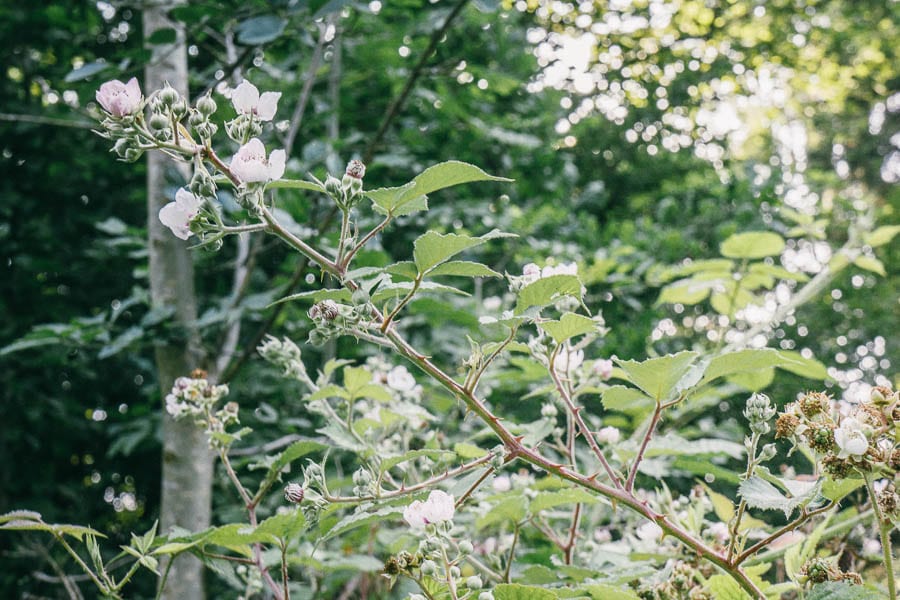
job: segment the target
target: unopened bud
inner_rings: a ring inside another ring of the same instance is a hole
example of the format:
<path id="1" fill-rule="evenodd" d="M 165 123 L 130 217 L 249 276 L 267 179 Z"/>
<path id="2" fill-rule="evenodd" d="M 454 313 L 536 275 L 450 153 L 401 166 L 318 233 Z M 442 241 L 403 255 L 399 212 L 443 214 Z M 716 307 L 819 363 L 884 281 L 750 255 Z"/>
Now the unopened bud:
<path id="1" fill-rule="evenodd" d="M 554 404 L 550 403 L 545 403 L 541 409 L 541 413 L 542 417 L 547 418 L 551 418 L 556 417 L 558 413 L 558 409 Z"/>
<path id="2" fill-rule="evenodd" d="M 201 124 L 207 120 L 205 116 L 198 112 L 195 111 L 190 113 L 190 115 L 188 119 L 188 123 L 194 128 L 198 127 Z"/>
<path id="3" fill-rule="evenodd" d="M 370 294 L 363 288 L 359 288 L 354 291 L 351 298 L 352 303 L 356 306 L 364 306 L 369 302 L 370 298 Z"/>
<path id="4" fill-rule="evenodd" d="M 473 544 L 469 540 L 464 540 L 459 543 L 458 548 L 460 553 L 464 555 L 470 555 L 474 550 Z"/>
<path id="5" fill-rule="evenodd" d="M 356 486 L 365 486 L 369 484 L 372 480 L 372 475 L 367 469 L 361 468 L 353 474 L 353 481 Z"/>
<path id="6" fill-rule="evenodd" d="M 202 114 L 207 117 L 211 115 L 216 112 L 217 108 L 217 103 L 211 98 L 212 97 L 208 94 L 201 97 L 197 102 L 196 109 Z"/>
<path id="7" fill-rule="evenodd" d="M 361 180 L 365 175 L 366 169 L 365 165 L 359 160 L 354 159 L 349 162 L 346 168 L 345 174 L 353 178 Z"/>
<path id="8" fill-rule="evenodd" d="M 479 589 L 483 587 L 483 582 L 481 578 L 477 576 L 472 576 L 467 578 L 465 582 L 466 587 L 470 589 Z"/>
<path id="9" fill-rule="evenodd" d="M 296 483 L 289 483 L 284 490 L 286 500 L 291 503 L 298 504 L 302 502 L 304 498 L 305 492 L 302 486 Z"/>
<path id="10" fill-rule="evenodd" d="M 450 567 L 449 572 L 450 576 L 455 579 L 459 578 L 461 574 L 460 568 L 454 565 Z"/>
<path id="11" fill-rule="evenodd" d="M 148 123 L 151 129 L 156 130 L 162 130 L 167 128 L 170 124 L 169 119 L 164 115 L 159 113 L 155 113 L 151 115 Z"/>
<path id="12" fill-rule="evenodd" d="M 176 90 L 167 83 L 158 93 L 157 97 L 163 106 L 170 107 L 180 99 L 180 96 Z"/>
<path id="13" fill-rule="evenodd" d="M 314 321 L 323 321 L 330 322 L 337 318 L 339 314 L 339 306 L 333 300 L 324 300 L 313 305 L 308 312 L 308 316 Z"/>
<path id="14" fill-rule="evenodd" d="M 422 574 L 427 575 L 431 575 L 437 572 L 437 566 L 435 562 L 431 560 L 425 560 L 421 563 L 420 568 Z"/>
<path id="15" fill-rule="evenodd" d="M 776 456 L 777 450 L 775 444 L 765 444 L 760 453 L 760 458 L 762 461 L 766 461 L 770 460 Z"/>
<path id="16" fill-rule="evenodd" d="M 327 193 L 333 197 L 340 197 L 342 194 L 342 188 L 341 181 L 334 177 L 330 175 L 328 175 L 324 184 L 325 189 Z"/>

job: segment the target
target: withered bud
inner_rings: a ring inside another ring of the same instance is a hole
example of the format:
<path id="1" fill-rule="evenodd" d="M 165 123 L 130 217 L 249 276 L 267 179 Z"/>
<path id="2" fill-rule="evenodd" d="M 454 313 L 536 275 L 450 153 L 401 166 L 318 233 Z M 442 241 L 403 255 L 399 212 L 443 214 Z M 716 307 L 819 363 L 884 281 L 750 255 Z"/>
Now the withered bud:
<path id="1" fill-rule="evenodd" d="M 364 164 L 359 160 L 354 159 L 350 161 L 347 165 L 345 174 L 356 179 L 361 179 L 365 176 L 366 168 Z"/>
<path id="2" fill-rule="evenodd" d="M 775 428 L 776 434 L 775 438 L 788 438 L 794 435 L 800 423 L 800 419 L 793 413 L 781 413 L 777 419 Z"/>
<path id="3" fill-rule="evenodd" d="M 831 400 L 828 394 L 820 392 L 807 392 L 799 401 L 799 407 L 803 414 L 808 418 L 812 418 L 820 414 L 827 414 L 830 410 L 831 404 Z"/>
<path id="4" fill-rule="evenodd" d="M 313 305 L 308 312 L 308 316 L 314 321 L 332 321 L 338 317 L 339 313 L 339 307 L 333 300 L 324 300 Z"/>
<path id="5" fill-rule="evenodd" d="M 196 379 L 205 379 L 209 376 L 206 370 L 199 368 L 197 368 L 190 372 L 191 378 Z"/>

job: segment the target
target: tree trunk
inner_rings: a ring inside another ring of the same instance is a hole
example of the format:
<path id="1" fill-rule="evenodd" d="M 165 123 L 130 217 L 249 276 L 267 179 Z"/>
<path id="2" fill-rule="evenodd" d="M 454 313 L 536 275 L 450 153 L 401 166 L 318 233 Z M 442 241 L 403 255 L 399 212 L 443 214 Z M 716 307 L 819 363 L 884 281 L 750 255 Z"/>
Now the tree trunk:
<path id="1" fill-rule="evenodd" d="M 174 307 L 175 328 L 183 332 L 179 338 L 160 341 L 155 350 L 159 385 L 164 399 L 176 377 L 187 375 L 202 364 L 203 354 L 198 333 L 192 326 L 197 314 L 192 257 L 185 242 L 175 237 L 158 219 L 159 209 L 172 200 L 175 187 L 185 184 L 190 175 L 187 164 L 178 163 L 158 152 L 148 153 L 147 187 L 150 287 L 153 307 Z M 176 421 L 163 414 L 163 455 L 160 523 L 163 534 L 174 526 L 198 532 L 210 525 L 213 456 L 207 445 L 205 434 L 189 420 Z M 157 29 L 174 28 L 178 34 L 174 44 L 152 45 L 153 55 L 145 68 L 145 93 L 150 93 L 167 82 L 188 99 L 187 59 L 183 27 L 166 19 L 167 11 L 181 2 L 174 0 L 170 2 L 151 3 L 143 12 L 143 33 L 145 41 Z M 187 555 L 174 560 L 161 598 L 172 600 L 202 600 L 205 596 L 203 582 L 203 565 L 195 558 Z"/>

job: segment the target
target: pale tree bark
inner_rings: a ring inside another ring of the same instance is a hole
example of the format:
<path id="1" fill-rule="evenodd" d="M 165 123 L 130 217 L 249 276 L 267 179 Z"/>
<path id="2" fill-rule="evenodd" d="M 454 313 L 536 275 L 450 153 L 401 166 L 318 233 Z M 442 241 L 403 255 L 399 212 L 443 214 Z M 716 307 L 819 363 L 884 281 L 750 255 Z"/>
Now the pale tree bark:
<path id="1" fill-rule="evenodd" d="M 192 324 L 196 319 L 197 310 L 194 286 L 194 269 L 187 243 L 175 237 L 158 219 L 159 209 L 170 201 L 173 187 L 185 184 L 190 175 L 187 165 L 175 162 L 158 151 L 147 154 L 147 191 L 150 285 L 153 307 L 174 307 L 174 329 L 183 332 L 180 337 L 159 342 L 155 350 L 158 379 L 163 399 L 176 377 L 187 375 L 201 364 L 204 359 L 198 333 Z M 174 526 L 196 531 L 209 527 L 210 522 L 213 458 L 203 433 L 190 420 L 176 421 L 163 415 L 163 453 L 160 525 L 164 533 Z M 188 99 L 187 57 L 183 27 L 166 19 L 166 13 L 180 1 L 148 3 L 143 13 L 143 32 L 145 41 L 157 29 L 173 28 L 178 32 L 174 44 L 152 45 L 153 55 L 145 69 L 144 91 L 149 94 L 167 82 Z M 201 600 L 205 597 L 202 564 L 191 555 L 176 558 L 172 565 L 161 597 L 170 600 Z"/>

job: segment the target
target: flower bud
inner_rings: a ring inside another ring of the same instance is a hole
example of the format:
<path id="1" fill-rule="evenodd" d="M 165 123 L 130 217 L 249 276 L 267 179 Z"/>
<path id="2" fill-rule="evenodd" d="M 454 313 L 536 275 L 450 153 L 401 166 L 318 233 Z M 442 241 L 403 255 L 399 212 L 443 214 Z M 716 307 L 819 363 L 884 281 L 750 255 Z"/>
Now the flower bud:
<path id="1" fill-rule="evenodd" d="M 494 596 L 492 592 L 490 591 L 484 591 L 484 592 L 479 593 L 478 600 L 494 600 Z"/>
<path id="2" fill-rule="evenodd" d="M 471 576 L 467 578 L 465 582 L 465 586 L 470 589 L 481 589 L 483 586 L 483 582 L 481 578 L 477 576 Z"/>
<path id="3" fill-rule="evenodd" d="M 333 300 L 325 300 L 315 304 L 309 309 L 308 314 L 311 320 L 329 322 L 335 320 L 339 315 L 339 306 Z"/>
<path id="4" fill-rule="evenodd" d="M 360 487 L 368 485 L 372 480 L 372 475 L 368 470 L 364 468 L 359 468 L 353 475 L 353 481 L 355 485 Z"/>
<path id="5" fill-rule="evenodd" d="M 164 87 L 158 92 L 157 97 L 162 105 L 166 107 L 170 107 L 181 98 L 176 90 L 167 83 L 166 83 Z"/>
<path id="6" fill-rule="evenodd" d="M 365 176 L 366 168 L 364 164 L 359 160 L 354 159 L 349 162 L 346 168 L 345 175 L 349 176 L 353 178 L 361 180 Z"/>
<path id="7" fill-rule="evenodd" d="M 437 566 L 435 562 L 431 560 L 426 560 L 421 563 L 420 568 L 421 573 L 425 575 L 434 575 L 437 571 Z"/>
<path id="8" fill-rule="evenodd" d="M 205 116 L 198 112 L 194 111 L 189 114 L 188 123 L 193 127 L 191 128 L 196 128 L 207 120 Z"/>
<path id="9" fill-rule="evenodd" d="M 286 500 L 297 505 L 303 501 L 305 493 L 303 487 L 296 483 L 289 483 L 284 490 Z"/>
<path id="10" fill-rule="evenodd" d="M 449 572 L 450 576 L 455 579 L 459 578 L 461 574 L 460 568 L 454 565 L 450 567 Z"/>
<path id="11" fill-rule="evenodd" d="M 125 151 L 123 158 L 126 162 L 134 162 L 141 158 L 143 154 L 143 150 L 135 148 L 130 148 Z"/>
<path id="12" fill-rule="evenodd" d="M 170 123 L 169 119 L 164 115 L 159 113 L 155 113 L 150 116 L 148 123 L 152 130 L 161 130 L 165 129 L 169 127 Z"/>
<path id="13" fill-rule="evenodd" d="M 324 184 L 325 189 L 327 193 L 336 199 L 342 197 L 342 188 L 341 181 L 334 177 L 330 175 L 328 175 Z"/>
<path id="14" fill-rule="evenodd" d="M 553 403 L 547 403 L 542 406 L 541 411 L 542 417 L 550 419 L 556 417 L 558 413 L 558 409 Z"/>
<path id="15" fill-rule="evenodd" d="M 212 99 L 210 94 L 206 94 L 197 101 L 196 108 L 201 114 L 207 117 L 216 112 L 217 108 L 216 102 Z"/>
<path id="16" fill-rule="evenodd" d="M 473 544 L 469 540 L 464 540 L 459 543 L 458 547 L 460 554 L 467 555 L 471 554 L 474 550 Z"/>
<path id="17" fill-rule="evenodd" d="M 776 456 L 777 450 L 775 444 L 769 444 L 763 445 L 763 447 L 760 453 L 760 458 L 762 461 L 766 461 L 770 460 Z"/>
<path id="18" fill-rule="evenodd" d="M 754 393 L 747 401 L 743 415 L 748 419 L 751 431 L 757 434 L 762 435 L 767 434 L 771 427 L 767 423 L 776 414 L 777 410 L 771 403 L 769 397 L 764 394 Z"/>
<path id="19" fill-rule="evenodd" d="M 183 100 L 179 99 L 179 100 L 172 104 L 171 110 L 176 120 L 180 120 L 188 112 L 188 108 L 187 103 Z"/>
<path id="20" fill-rule="evenodd" d="M 363 288 L 359 288 L 354 291 L 351 297 L 351 302 L 356 306 L 363 306 L 367 304 L 370 300 L 370 294 Z"/>

